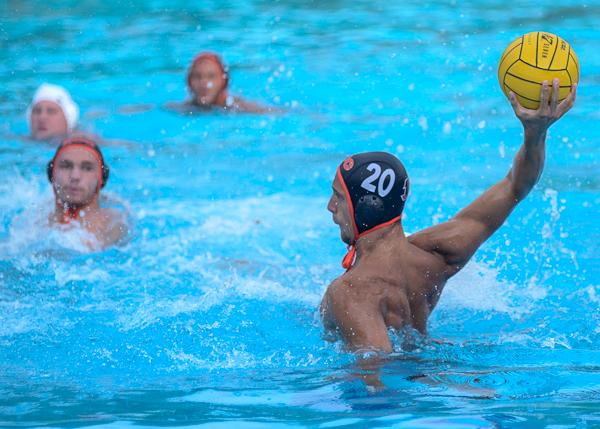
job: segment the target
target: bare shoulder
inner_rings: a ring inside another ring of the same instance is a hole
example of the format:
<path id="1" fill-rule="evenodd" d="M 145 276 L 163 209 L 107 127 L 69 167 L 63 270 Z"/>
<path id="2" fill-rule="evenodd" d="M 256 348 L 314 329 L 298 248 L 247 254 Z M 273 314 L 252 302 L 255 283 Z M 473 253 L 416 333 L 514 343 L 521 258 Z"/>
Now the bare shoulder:
<path id="1" fill-rule="evenodd" d="M 444 224 L 439 224 L 431 227 L 426 228 L 407 236 L 407 240 L 413 245 L 425 251 L 431 251 L 434 247 L 436 233 L 435 229 L 439 229 L 440 225 Z"/>
<path id="2" fill-rule="evenodd" d="M 443 224 L 442 224 L 427 228 L 418 232 L 414 233 L 407 237 L 408 242 L 412 245 L 412 255 L 418 265 L 422 263 L 429 266 L 445 266 L 446 262 L 444 255 L 440 253 L 438 244 L 441 236 L 444 235 L 444 228 Z"/>
<path id="3" fill-rule="evenodd" d="M 327 330 L 336 332 L 340 334 L 346 346 L 351 350 L 366 348 L 390 352 L 392 348 L 387 332 L 385 321 L 383 316 L 381 303 L 385 296 L 378 284 L 368 281 L 364 277 L 351 273 L 347 273 L 335 280 L 329 287 L 322 304 L 321 312 L 324 326 Z"/>
<path id="4" fill-rule="evenodd" d="M 101 219 L 103 224 L 108 225 L 115 222 L 124 221 L 126 219 L 125 215 L 122 211 L 112 208 L 100 208 L 98 218 L 100 221 Z"/>
<path id="5" fill-rule="evenodd" d="M 345 301 L 346 297 L 347 297 L 346 292 L 348 285 L 345 280 L 343 275 L 333 281 L 328 287 L 321 303 L 321 314 L 324 319 L 329 319 L 333 316 L 332 312 L 334 309 L 334 305 L 339 306 L 341 302 Z"/>
<path id="6" fill-rule="evenodd" d="M 319 310 L 325 329 L 329 331 L 333 331 L 337 329 L 335 318 L 333 311 L 333 303 L 344 298 L 338 296 L 343 288 L 343 283 L 342 276 L 333 281 L 328 287 L 322 299 Z"/>
<path id="7" fill-rule="evenodd" d="M 447 221 L 425 229 L 414 234 L 409 237 L 409 242 L 417 248 L 427 253 L 444 265 L 445 274 L 448 279 L 463 268 L 478 248 L 493 232 L 499 225 L 490 226 L 490 224 L 479 220 L 476 216 L 471 216 L 472 204 Z"/>
<path id="8" fill-rule="evenodd" d="M 108 208 L 102 208 L 97 219 L 97 223 L 95 226 L 96 234 L 105 247 L 115 244 L 123 243 L 128 236 L 130 229 L 126 214 L 119 210 Z"/>
<path id="9" fill-rule="evenodd" d="M 266 114 L 279 113 L 283 112 L 279 109 L 271 106 L 262 105 L 255 102 L 249 101 L 236 96 L 232 98 L 232 110 L 237 112 L 244 113 Z"/>
<path id="10" fill-rule="evenodd" d="M 122 211 L 110 208 L 101 209 L 106 212 L 103 217 L 106 221 L 106 227 L 109 228 L 115 228 L 115 227 L 128 229 L 128 224 L 127 215 Z"/>
<path id="11" fill-rule="evenodd" d="M 345 274 L 334 281 L 329 287 L 327 293 L 327 297 L 328 303 L 333 314 L 337 314 L 360 311 L 364 311 L 371 307 L 378 308 L 389 291 L 389 284 L 377 277 L 350 272 Z"/>

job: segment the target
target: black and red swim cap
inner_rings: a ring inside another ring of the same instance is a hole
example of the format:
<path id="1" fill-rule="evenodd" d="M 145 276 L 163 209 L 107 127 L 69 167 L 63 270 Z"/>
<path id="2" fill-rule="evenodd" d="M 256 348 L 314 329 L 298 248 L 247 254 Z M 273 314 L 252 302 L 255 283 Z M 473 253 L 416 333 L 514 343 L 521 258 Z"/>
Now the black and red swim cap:
<path id="1" fill-rule="evenodd" d="M 344 190 L 353 222 L 355 241 L 361 236 L 377 228 L 389 225 L 400 220 L 402 211 L 409 192 L 409 180 L 405 168 L 398 158 L 386 152 L 368 152 L 350 156 L 339 165 L 337 172 L 337 176 Z"/>

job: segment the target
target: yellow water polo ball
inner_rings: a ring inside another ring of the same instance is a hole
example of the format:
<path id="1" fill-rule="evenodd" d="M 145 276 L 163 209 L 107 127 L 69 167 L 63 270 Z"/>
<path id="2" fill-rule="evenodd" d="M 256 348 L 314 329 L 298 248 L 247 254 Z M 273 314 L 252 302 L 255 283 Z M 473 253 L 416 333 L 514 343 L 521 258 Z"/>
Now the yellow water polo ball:
<path id="1" fill-rule="evenodd" d="M 580 73 L 579 61 L 574 51 L 566 41 L 554 34 L 545 32 L 530 32 L 518 38 L 508 45 L 500 60 L 498 70 L 498 77 L 501 88 L 507 97 L 510 91 L 514 92 L 520 104 L 525 108 L 534 109 L 539 108 L 541 85 L 544 80 L 548 81 L 551 95 L 552 82 L 554 78 L 559 78 L 559 102 L 567 97 L 571 90 L 572 85 L 579 81 Z"/>

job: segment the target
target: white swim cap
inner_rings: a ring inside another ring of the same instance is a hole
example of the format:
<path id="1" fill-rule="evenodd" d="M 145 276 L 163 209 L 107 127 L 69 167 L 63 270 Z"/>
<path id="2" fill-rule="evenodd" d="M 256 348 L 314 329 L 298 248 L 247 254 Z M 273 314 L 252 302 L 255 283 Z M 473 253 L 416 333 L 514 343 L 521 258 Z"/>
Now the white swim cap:
<path id="1" fill-rule="evenodd" d="M 56 85 L 44 83 L 38 87 L 27 110 L 27 119 L 29 123 L 31 120 L 31 112 L 33 107 L 40 101 L 50 101 L 58 104 L 61 108 L 65 117 L 69 131 L 73 130 L 77 124 L 79 116 L 79 109 L 76 103 L 72 99 L 70 95 L 63 87 Z"/>

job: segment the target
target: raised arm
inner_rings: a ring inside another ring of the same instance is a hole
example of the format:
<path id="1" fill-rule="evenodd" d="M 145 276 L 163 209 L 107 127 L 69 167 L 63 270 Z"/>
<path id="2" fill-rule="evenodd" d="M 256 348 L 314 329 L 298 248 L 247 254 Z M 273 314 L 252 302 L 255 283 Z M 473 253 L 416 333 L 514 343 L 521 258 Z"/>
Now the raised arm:
<path id="1" fill-rule="evenodd" d="M 468 206 L 447 222 L 432 227 L 412 235 L 409 239 L 412 243 L 425 250 L 439 254 L 446 261 L 448 277 L 459 271 L 468 261 L 481 244 L 500 227 L 517 204 L 527 195 L 538 180 L 542 172 L 545 158 L 545 141 L 548 128 L 559 119 L 573 106 L 576 96 L 576 84 L 565 100 L 558 104 L 559 82 L 557 78 L 553 82 L 552 95 L 550 101 L 548 82 L 544 82 L 541 89 L 541 102 L 538 110 L 525 109 L 519 104 L 515 95 L 510 92 L 510 102 L 516 115 L 524 126 L 524 142 L 516 155 L 511 169 L 505 178 L 487 190 Z"/>

